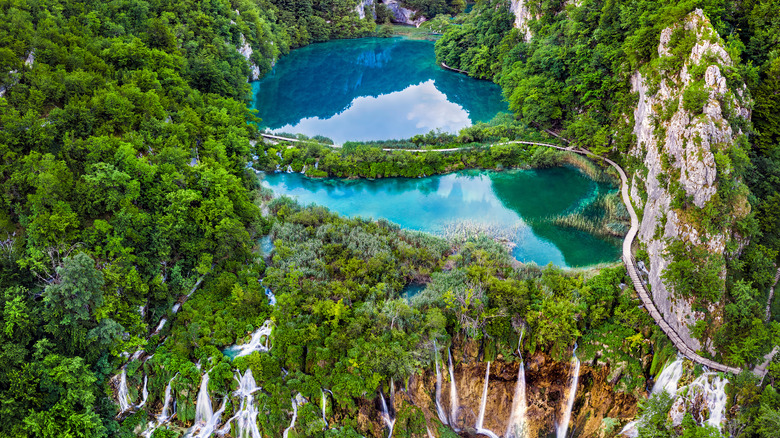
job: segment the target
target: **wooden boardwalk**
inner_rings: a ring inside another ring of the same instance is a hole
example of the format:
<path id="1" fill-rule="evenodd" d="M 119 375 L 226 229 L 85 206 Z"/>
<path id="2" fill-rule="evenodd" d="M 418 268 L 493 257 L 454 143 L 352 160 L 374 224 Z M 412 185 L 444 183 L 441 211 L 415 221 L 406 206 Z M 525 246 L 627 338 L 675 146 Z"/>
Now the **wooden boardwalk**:
<path id="1" fill-rule="evenodd" d="M 639 229 L 639 219 L 630 200 L 628 179 L 624 170 L 612 160 L 596 155 L 589 151 L 571 146 L 565 147 L 548 143 L 525 141 L 510 141 L 491 145 L 520 144 L 542 146 L 575 153 L 586 156 L 595 160 L 603 160 L 614 168 L 619 174 L 621 181 L 621 191 L 622 199 L 630 216 L 631 225 L 622 245 L 622 258 L 635 289 L 645 308 L 681 354 L 693 362 L 703 365 L 713 370 L 735 374 L 739 374 L 743 369 L 724 365 L 703 357 L 687 345 L 673 328 L 666 321 L 655 305 L 649 292 L 639 276 L 636 261 L 633 256 L 632 247 Z M 775 349 L 764 357 L 764 362 L 756 367 L 752 372 L 761 379 L 765 376 L 769 364 L 774 356 L 780 351 L 780 347 L 775 347 Z M 401 149 L 385 148 L 386 151 L 427 152 L 450 152 L 460 150 L 464 148 L 436 149 Z M 263 137 L 277 140 L 299 142 L 300 140 L 291 139 L 263 134 Z M 341 148 L 337 145 L 326 145 L 332 147 Z M 777 274 L 780 278 L 780 269 Z"/>

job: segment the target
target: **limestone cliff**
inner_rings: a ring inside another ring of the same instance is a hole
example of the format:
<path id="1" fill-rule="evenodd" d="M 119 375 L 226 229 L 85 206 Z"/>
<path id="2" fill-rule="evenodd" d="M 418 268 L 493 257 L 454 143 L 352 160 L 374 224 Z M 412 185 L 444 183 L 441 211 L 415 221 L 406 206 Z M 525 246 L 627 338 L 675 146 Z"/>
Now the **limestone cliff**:
<path id="1" fill-rule="evenodd" d="M 379 0 L 379 3 L 384 4 L 393 15 L 392 21 L 395 23 L 411 25 L 418 27 L 427 20 L 423 15 L 414 10 L 402 6 L 402 2 L 398 0 Z"/>
<path id="2" fill-rule="evenodd" d="M 733 231 L 734 223 L 749 212 L 744 185 L 737 181 L 728 181 L 728 195 L 723 185 L 732 171 L 731 161 L 743 123 L 750 118 L 749 104 L 744 85 L 733 81 L 732 62 L 716 32 L 701 10 L 695 10 L 684 21 L 662 31 L 658 48 L 659 58 L 632 76 L 632 88 L 640 97 L 634 112 L 636 144 L 631 153 L 640 163 L 634 171 L 631 194 L 641 217 L 641 228 L 637 237 L 648 254 L 649 268 L 648 282 L 656 305 L 666 320 L 693 350 L 710 350 L 709 342 L 699 342 L 706 337 L 707 328 L 700 326 L 696 338 L 692 333 L 693 324 L 706 319 L 708 326 L 719 325 L 721 306 L 718 299 L 695 305 L 697 296 L 681 296 L 662 276 L 674 260 L 669 247 L 675 242 L 682 242 L 689 251 L 702 250 L 721 261 L 739 249 L 739 237 Z M 721 297 L 722 291 L 696 291 Z M 725 267 L 719 266 L 721 280 L 725 278 Z"/>
<path id="3" fill-rule="evenodd" d="M 570 424 L 579 436 L 597 437 L 604 436 L 604 419 L 609 418 L 624 422 L 636 417 L 637 399 L 634 395 L 617 392 L 609 380 L 610 366 L 583 363 Z M 572 367 L 568 362 L 556 362 L 544 354 L 538 353 L 527 358 L 525 372 L 527 387 L 527 425 L 525 437 L 548 436 L 555 431 L 563 413 L 570 387 Z M 411 433 L 414 437 L 439 436 L 439 421 L 435 405 L 436 374 L 430 371 L 411 377 L 406 388 L 397 385 L 392 404 L 396 430 L 415 431 L 431 430 L 430 436 L 424 433 Z M 454 371 L 458 403 L 456 427 L 460 436 L 478 436 L 475 427 L 480 408 L 487 363 L 478 359 L 478 346 L 471 342 L 453 347 Z M 489 377 L 488 392 L 483 427 L 503 437 L 508 427 L 518 376 L 519 366 L 518 362 L 506 362 L 499 356 L 491 365 Z M 365 400 L 361 406 L 358 423 L 362 430 L 369 431 L 371 436 L 385 436 L 387 432 L 379 414 L 381 402 Z M 451 391 L 446 356 L 441 363 L 442 379 L 441 406 L 449 414 L 451 405 Z"/>
<path id="4" fill-rule="evenodd" d="M 367 10 L 372 16 L 376 20 L 376 12 L 375 7 L 374 0 L 360 0 L 356 7 L 356 11 L 361 19 L 365 19 Z"/>
<path id="5" fill-rule="evenodd" d="M 248 61 L 251 70 L 249 78 L 250 81 L 259 80 L 260 76 L 260 69 L 251 59 L 252 53 L 253 55 L 253 50 L 242 34 L 241 37 L 241 41 L 242 45 L 238 49 L 239 53 Z"/>
<path id="6" fill-rule="evenodd" d="M 532 34 L 528 24 L 529 20 L 536 18 L 531 12 L 529 8 L 526 0 L 511 0 L 510 5 L 510 10 L 515 16 L 514 27 L 520 30 L 525 36 L 526 41 L 530 41 Z"/>

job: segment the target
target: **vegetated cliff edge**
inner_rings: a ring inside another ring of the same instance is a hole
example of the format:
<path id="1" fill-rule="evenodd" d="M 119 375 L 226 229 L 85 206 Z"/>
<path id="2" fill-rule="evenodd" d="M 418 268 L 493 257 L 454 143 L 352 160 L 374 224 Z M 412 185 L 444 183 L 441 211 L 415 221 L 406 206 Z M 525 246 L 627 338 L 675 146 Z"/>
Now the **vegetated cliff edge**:
<path id="1" fill-rule="evenodd" d="M 716 31 L 701 10 L 695 10 L 682 22 L 661 31 L 657 58 L 632 76 L 632 90 L 638 93 L 640 99 L 634 112 L 636 143 L 630 152 L 633 174 L 631 196 L 641 218 L 639 259 L 649 261 L 646 274 L 656 307 L 691 349 L 713 352 L 712 336 L 722 323 L 722 302 L 725 291 L 725 261 L 737 255 L 745 243 L 739 233 L 740 221 L 748 215 L 747 187 L 734 176 L 734 168 L 746 160 L 742 128 L 750 119 L 750 104 L 744 84 L 734 71 L 732 61 Z"/>

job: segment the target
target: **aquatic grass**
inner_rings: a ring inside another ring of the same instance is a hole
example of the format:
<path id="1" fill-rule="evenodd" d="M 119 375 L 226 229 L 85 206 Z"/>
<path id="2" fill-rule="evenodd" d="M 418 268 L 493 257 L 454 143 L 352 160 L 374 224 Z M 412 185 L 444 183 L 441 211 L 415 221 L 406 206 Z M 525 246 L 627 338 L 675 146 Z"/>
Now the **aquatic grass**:
<path id="1" fill-rule="evenodd" d="M 630 218 L 618 192 L 611 192 L 606 194 L 597 195 L 593 201 L 581 204 L 578 208 L 571 212 L 547 218 L 547 220 L 557 226 L 577 229 L 602 237 L 623 237 L 628 230 Z"/>

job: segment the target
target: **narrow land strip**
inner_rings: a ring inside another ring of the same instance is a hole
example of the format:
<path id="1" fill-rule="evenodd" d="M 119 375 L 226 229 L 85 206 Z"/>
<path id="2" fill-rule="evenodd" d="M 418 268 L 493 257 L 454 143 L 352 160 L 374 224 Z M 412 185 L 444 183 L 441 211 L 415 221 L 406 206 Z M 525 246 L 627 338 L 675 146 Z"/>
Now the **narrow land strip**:
<path id="1" fill-rule="evenodd" d="M 639 229 L 639 219 L 632 205 L 629 193 L 628 179 L 624 170 L 612 160 L 596 155 L 589 151 L 571 146 L 565 147 L 548 143 L 517 140 L 493 144 L 492 146 L 512 144 L 520 144 L 542 146 L 575 153 L 597 160 L 603 160 L 614 168 L 619 174 L 621 181 L 621 191 L 622 199 L 630 216 L 631 226 L 624 239 L 622 248 L 624 264 L 641 301 L 656 323 L 669 338 L 680 353 L 692 361 L 714 370 L 735 374 L 739 374 L 743 369 L 721 364 L 701 356 L 688 346 L 670 325 L 665 320 L 661 313 L 657 309 L 648 290 L 640 278 L 632 250 L 632 246 Z M 764 362 L 754 368 L 753 373 L 762 380 L 767 372 L 768 365 L 776 354 L 780 351 L 780 347 L 775 347 L 775 349 L 764 357 Z M 384 151 L 427 152 L 451 152 L 466 149 L 466 148 L 432 149 L 405 149 L 383 148 Z M 302 142 L 301 140 L 263 134 L 264 138 L 283 141 Z M 336 148 L 340 148 L 340 145 L 324 145 Z M 778 270 L 778 278 L 780 278 L 780 270 Z"/>

